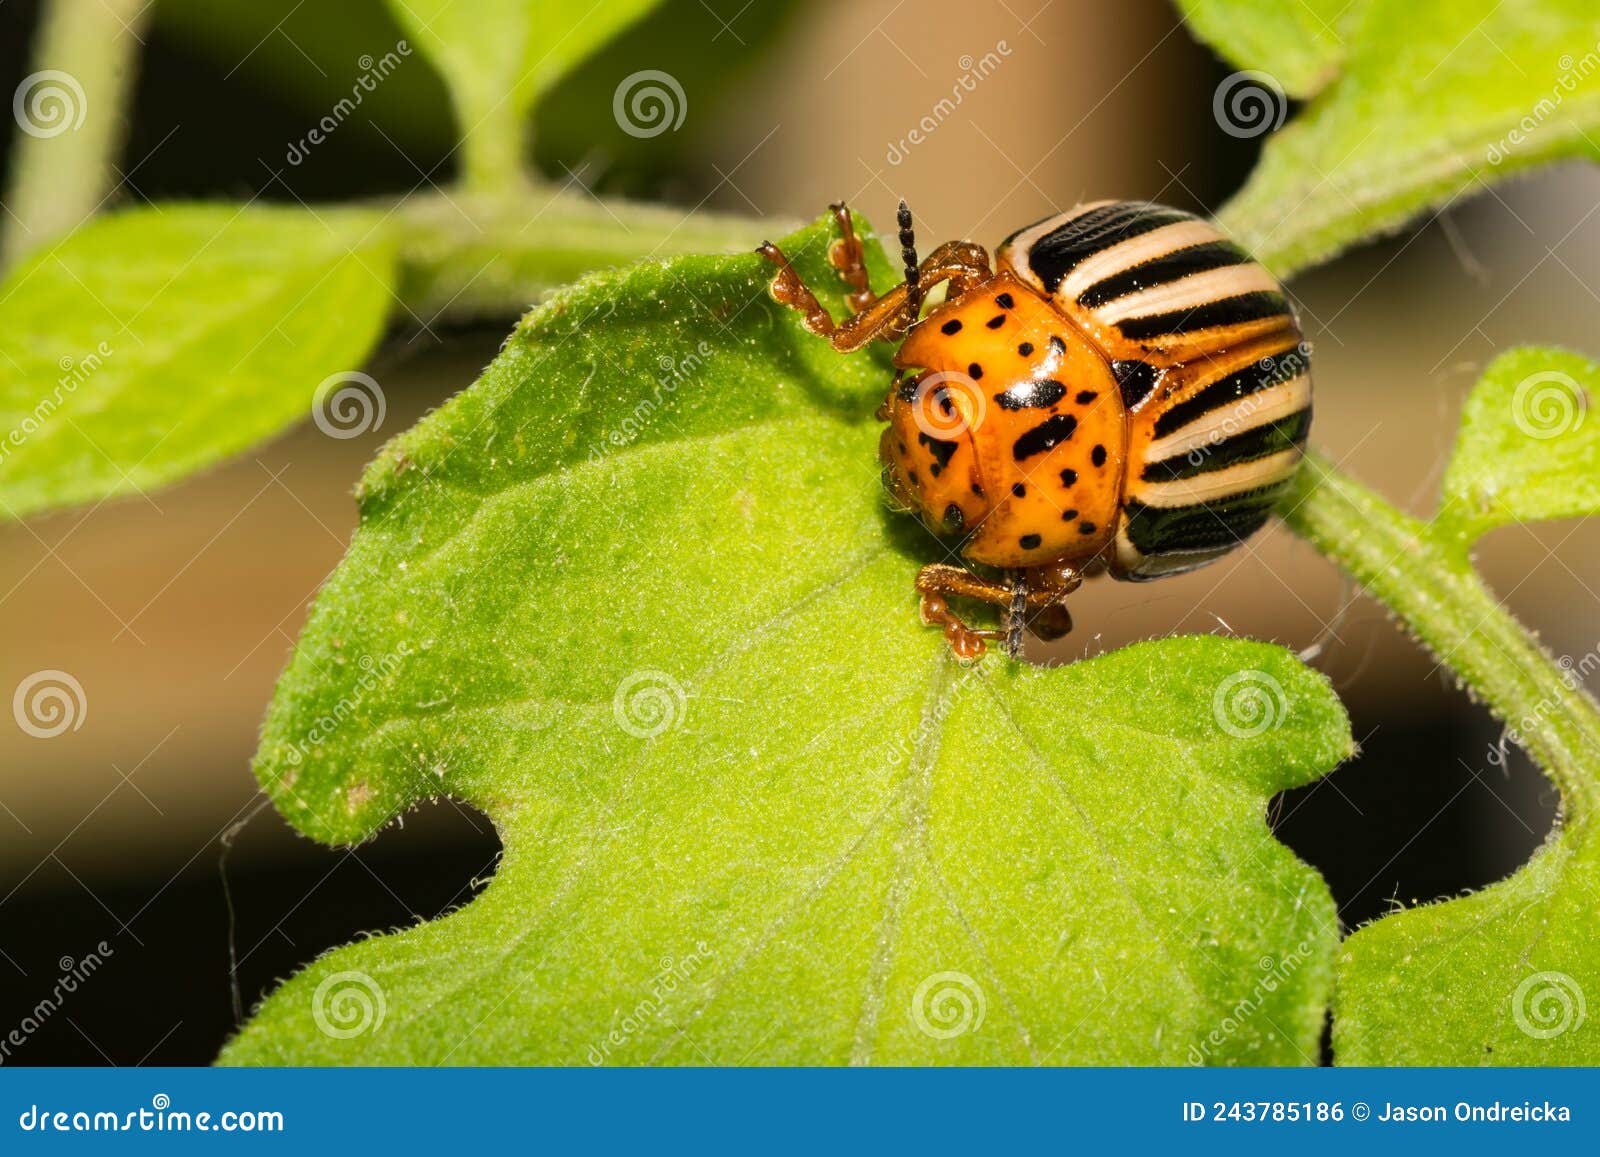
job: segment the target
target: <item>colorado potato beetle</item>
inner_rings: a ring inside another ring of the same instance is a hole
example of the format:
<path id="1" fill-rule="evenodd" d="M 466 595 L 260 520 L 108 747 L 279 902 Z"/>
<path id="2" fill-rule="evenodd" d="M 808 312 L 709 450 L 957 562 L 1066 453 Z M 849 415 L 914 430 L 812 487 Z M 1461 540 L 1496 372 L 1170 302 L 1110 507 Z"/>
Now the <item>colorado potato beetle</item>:
<path id="1" fill-rule="evenodd" d="M 878 416 L 888 422 L 879 449 L 891 495 L 937 534 L 956 541 L 962 559 L 1002 573 L 998 578 L 946 563 L 924 565 L 916 578 L 924 621 L 941 626 L 957 655 L 975 659 L 993 639 L 1017 654 L 1025 627 L 1042 639 L 1058 638 L 1072 628 L 1064 597 L 1097 572 L 1136 582 L 1188 571 L 1227 554 L 1262 525 L 1298 467 L 1311 416 L 1310 354 L 1280 282 L 1210 223 L 1186 212 L 1144 202 L 1098 201 L 1077 206 L 1012 233 L 995 254 L 967 241 L 945 243 L 918 262 L 909 211 L 902 201 L 898 217 L 905 281 L 884 295 L 873 295 L 849 209 L 832 206 L 840 232 L 829 258 L 851 288 L 851 315 L 836 324 L 774 244 L 757 250 L 777 266 L 772 295 L 804 314 L 806 327 L 843 354 L 881 339 L 901 342 L 892 361 L 898 372 Z M 1004 630 L 974 629 L 950 610 L 950 596 L 1005 607 Z M 926 295 L 944 282 L 946 300 L 923 313 Z"/>

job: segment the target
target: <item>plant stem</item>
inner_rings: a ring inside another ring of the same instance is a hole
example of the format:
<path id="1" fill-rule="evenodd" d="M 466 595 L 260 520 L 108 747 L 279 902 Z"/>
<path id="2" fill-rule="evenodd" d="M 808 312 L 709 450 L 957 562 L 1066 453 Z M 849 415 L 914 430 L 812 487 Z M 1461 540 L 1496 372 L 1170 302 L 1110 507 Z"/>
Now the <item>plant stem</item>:
<path id="1" fill-rule="evenodd" d="M 482 102 L 488 107 L 483 116 L 473 116 L 464 109 L 461 116 L 463 136 L 460 144 L 461 170 L 460 186 L 466 193 L 481 196 L 512 196 L 527 185 L 525 157 L 530 145 L 530 120 L 518 103 L 507 95 Z"/>
<path id="2" fill-rule="evenodd" d="M 4 201 L 8 209 L 0 236 L 0 264 L 10 265 L 26 254 L 76 227 L 96 211 L 113 188 L 113 163 L 127 125 L 126 106 L 136 69 L 140 35 L 152 6 L 148 0 L 49 0 L 44 6 L 32 60 L 34 70 L 17 93 L 24 100 L 37 99 L 30 116 L 27 103 L 19 119 L 10 185 Z"/>
<path id="3" fill-rule="evenodd" d="M 1569 827 L 1580 831 L 1592 823 L 1600 804 L 1600 707 L 1497 601 L 1473 568 L 1466 546 L 1433 525 L 1409 517 L 1360 484 L 1338 473 L 1329 461 L 1313 451 L 1280 509 L 1289 526 L 1352 576 L 1385 605 L 1510 728 L 1517 741 L 1550 776 L 1561 791 Z"/>
<path id="4" fill-rule="evenodd" d="M 767 235 L 778 236 L 798 226 L 787 220 L 764 220 L 601 199 L 583 192 L 527 184 L 522 195 L 455 193 L 410 197 L 394 209 L 387 222 L 399 247 L 403 272 L 399 296 L 418 319 L 429 324 L 440 318 L 457 321 L 517 314 L 550 290 L 594 270 L 644 259 L 751 249 Z"/>

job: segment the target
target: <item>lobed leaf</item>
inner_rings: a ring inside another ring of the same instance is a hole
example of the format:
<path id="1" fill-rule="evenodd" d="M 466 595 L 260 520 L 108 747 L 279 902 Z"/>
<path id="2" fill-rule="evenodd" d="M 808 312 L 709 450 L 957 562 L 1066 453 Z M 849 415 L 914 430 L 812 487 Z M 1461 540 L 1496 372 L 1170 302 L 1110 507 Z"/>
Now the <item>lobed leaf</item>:
<path id="1" fill-rule="evenodd" d="M 1211 637 L 1161 640 L 1053 671 L 993 658 L 963 669 L 917 616 L 913 572 L 944 553 L 914 522 L 884 507 L 872 413 L 889 380 L 883 358 L 838 358 L 766 294 L 771 268 L 755 256 L 681 259 L 593 277 L 528 315 L 480 381 L 390 445 L 363 480 L 361 529 L 316 604 L 267 718 L 255 771 L 279 810 L 303 832 L 331 843 L 365 839 L 417 801 L 444 793 L 487 811 L 505 844 L 501 867 L 483 895 L 444 920 L 333 951 L 272 995 L 223 1054 L 223 1063 L 1313 1063 L 1338 931 L 1326 886 L 1268 833 L 1263 811 L 1274 792 L 1312 780 L 1351 751 L 1347 719 L 1326 682 L 1279 647 Z M 822 226 L 784 243 L 840 308 Z"/>
<path id="2" fill-rule="evenodd" d="M 1366 0 L 1356 20 L 1342 27 L 1348 44 L 1343 72 L 1290 125 L 1267 140 L 1260 163 L 1243 189 L 1218 215 L 1222 223 L 1248 248 L 1284 276 L 1360 241 L 1398 228 L 1420 213 L 1525 169 L 1565 157 L 1597 155 L 1593 135 L 1600 126 L 1600 10 L 1589 0 Z"/>
<path id="3" fill-rule="evenodd" d="M 381 335 L 395 273 L 392 251 L 363 213 L 314 215 L 296 210 L 194 204 L 136 210 L 97 220 L 13 271 L 0 288 L 0 473 L 0 510 L 13 519 L 41 509 L 125 494 L 168 482 L 262 441 L 310 411 L 319 381 L 361 365 Z"/>

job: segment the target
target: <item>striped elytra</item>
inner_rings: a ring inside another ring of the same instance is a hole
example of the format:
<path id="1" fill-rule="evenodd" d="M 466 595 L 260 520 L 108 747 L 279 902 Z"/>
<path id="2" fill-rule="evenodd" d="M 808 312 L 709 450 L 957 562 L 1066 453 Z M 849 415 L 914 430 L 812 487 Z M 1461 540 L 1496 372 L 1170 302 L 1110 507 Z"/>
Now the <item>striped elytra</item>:
<path id="1" fill-rule="evenodd" d="M 909 385 L 944 373 L 947 392 L 964 378 L 975 383 L 972 422 L 942 440 L 936 472 L 913 407 L 891 407 L 884 448 L 894 490 L 938 529 L 964 534 L 962 552 L 969 560 L 1010 569 L 1064 562 L 1083 572 L 1103 566 L 1119 579 L 1142 580 L 1192 569 L 1229 552 L 1264 523 L 1298 465 L 1311 416 L 1310 361 L 1293 312 L 1277 280 L 1209 223 L 1185 212 L 1142 202 L 1096 202 L 1045 219 L 1011 235 L 998 250 L 994 275 L 939 307 L 910 332 L 895 362 L 922 371 Z"/>

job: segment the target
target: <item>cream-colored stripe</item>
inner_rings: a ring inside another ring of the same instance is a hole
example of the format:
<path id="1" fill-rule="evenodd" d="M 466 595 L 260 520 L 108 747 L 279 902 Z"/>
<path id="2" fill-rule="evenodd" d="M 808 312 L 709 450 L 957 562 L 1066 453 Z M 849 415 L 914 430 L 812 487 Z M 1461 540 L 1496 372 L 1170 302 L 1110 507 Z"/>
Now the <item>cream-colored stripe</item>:
<path id="1" fill-rule="evenodd" d="M 1115 244 L 1085 259 L 1064 278 L 1057 292 L 1063 299 L 1073 302 L 1085 290 L 1108 277 L 1173 251 L 1222 239 L 1222 235 L 1212 226 L 1201 220 L 1189 220 L 1168 225 Z"/>
<path id="2" fill-rule="evenodd" d="M 1181 572 L 1198 568 L 1221 557 L 1234 549 L 1234 544 L 1217 547 L 1210 547 L 1173 551 L 1147 555 L 1134 546 L 1126 531 L 1127 522 L 1124 518 L 1118 532 L 1116 543 L 1118 561 L 1123 571 L 1145 577 L 1153 577 Z"/>
<path id="3" fill-rule="evenodd" d="M 1290 476 L 1301 457 L 1301 450 L 1294 448 L 1270 456 L 1183 480 L 1151 483 L 1130 481 L 1131 496 L 1146 505 L 1160 507 L 1173 507 L 1209 502 L 1272 484 Z"/>
<path id="4" fill-rule="evenodd" d="M 1310 375 L 1302 375 L 1281 384 L 1238 399 L 1232 403 L 1207 412 L 1174 433 L 1150 443 L 1145 454 L 1146 461 L 1154 462 L 1185 454 L 1203 447 L 1217 445 L 1229 438 L 1266 425 L 1303 408 L 1311 398 Z"/>
<path id="5" fill-rule="evenodd" d="M 1033 245 L 1043 236 L 1091 210 L 1115 203 L 1110 199 L 1078 204 L 1066 212 L 1046 219 L 1016 235 L 1000 252 L 1025 279 L 1042 291 L 1043 285 L 1037 275 L 1033 273 L 1028 257 Z"/>
<path id="6" fill-rule="evenodd" d="M 1194 308 L 1237 295 L 1260 291 L 1275 292 L 1279 290 L 1279 282 L 1259 264 L 1250 263 L 1211 270 L 1117 299 L 1092 310 L 1101 322 L 1112 324 L 1133 318 L 1160 315 Z"/>

